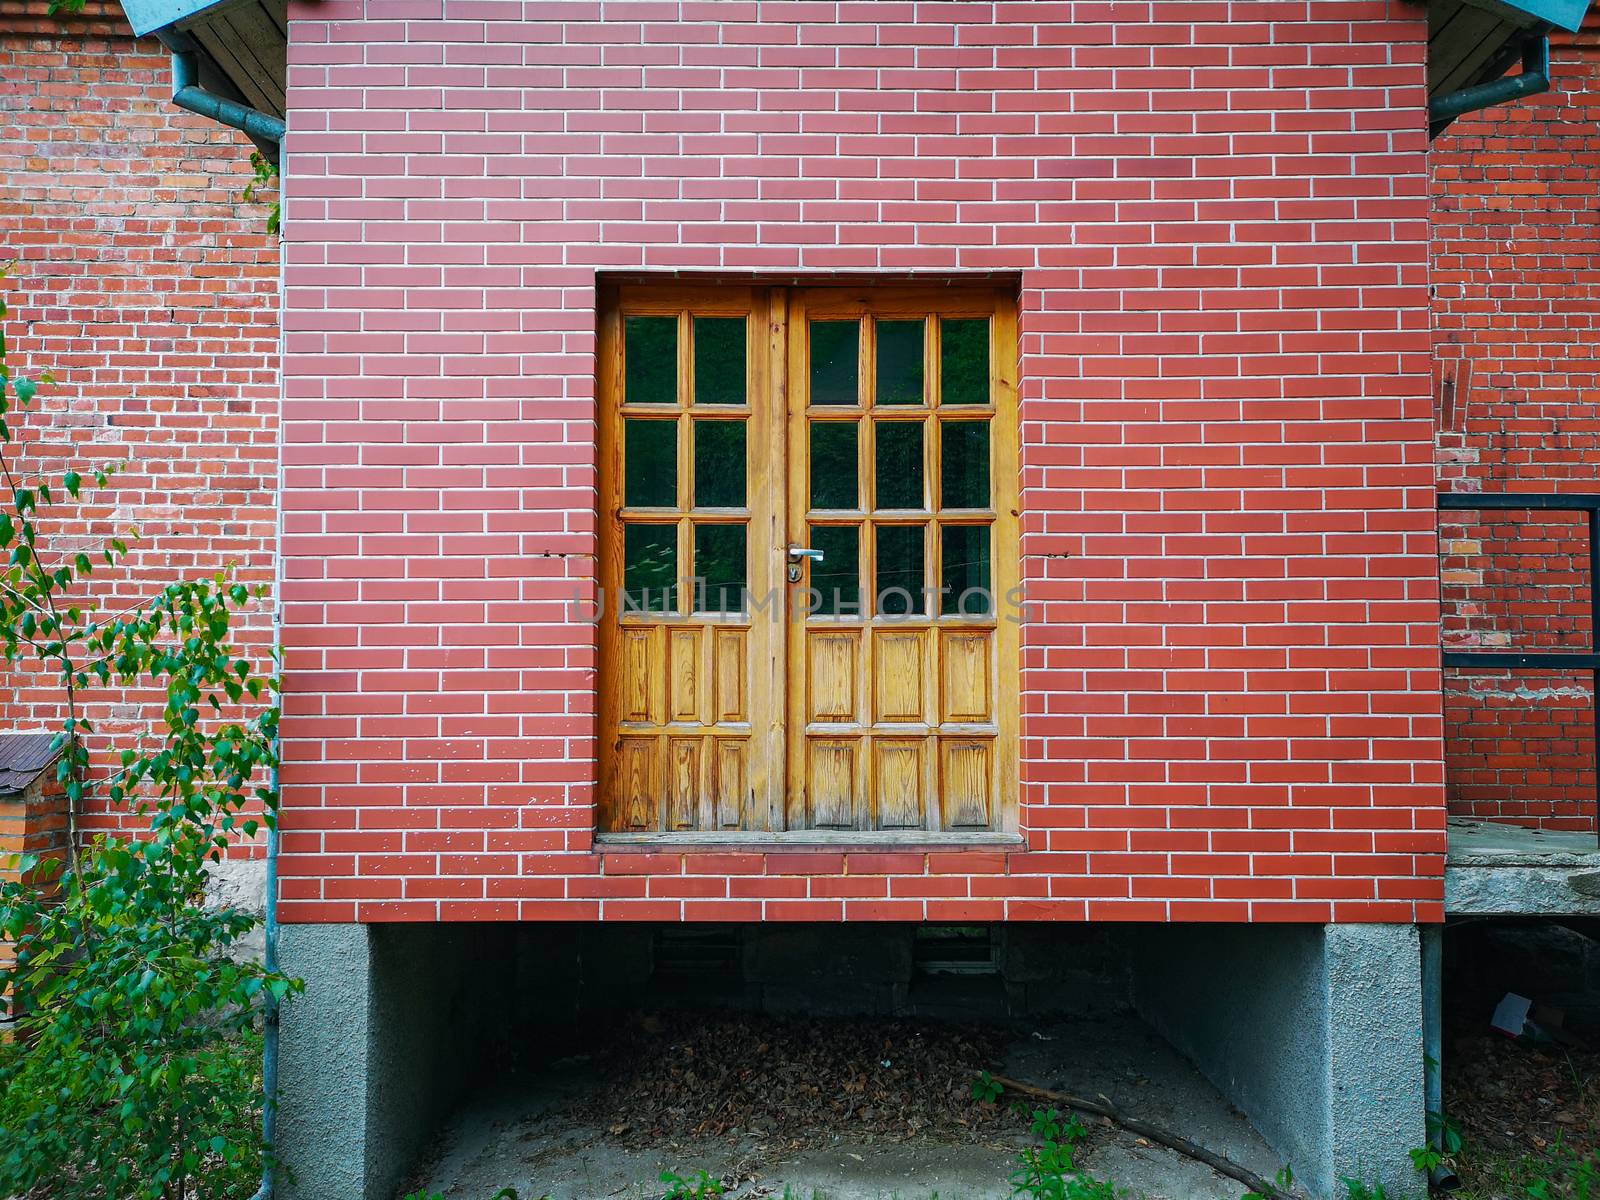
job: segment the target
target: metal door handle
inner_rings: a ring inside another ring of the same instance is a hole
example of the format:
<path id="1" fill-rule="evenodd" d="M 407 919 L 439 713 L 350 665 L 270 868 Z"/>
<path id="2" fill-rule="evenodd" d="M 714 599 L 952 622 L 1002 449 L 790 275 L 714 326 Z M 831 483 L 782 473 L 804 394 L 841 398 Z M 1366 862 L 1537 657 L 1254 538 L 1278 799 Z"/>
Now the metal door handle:
<path id="1" fill-rule="evenodd" d="M 806 559 L 818 563 L 824 561 L 824 551 L 796 546 L 790 546 L 787 551 L 789 559 L 794 560 Z"/>

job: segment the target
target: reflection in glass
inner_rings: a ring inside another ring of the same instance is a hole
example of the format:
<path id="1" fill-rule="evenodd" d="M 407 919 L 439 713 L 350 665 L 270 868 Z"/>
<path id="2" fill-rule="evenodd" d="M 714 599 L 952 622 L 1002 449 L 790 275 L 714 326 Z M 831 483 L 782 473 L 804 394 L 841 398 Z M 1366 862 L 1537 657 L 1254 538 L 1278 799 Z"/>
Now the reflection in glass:
<path id="1" fill-rule="evenodd" d="M 875 403 L 883 405 L 920 404 L 924 402 L 924 320 L 881 320 L 876 323 L 877 342 Z"/>
<path id="2" fill-rule="evenodd" d="M 859 505 L 858 426 L 855 421 L 814 422 L 810 423 L 810 502 L 813 509 L 857 509 Z"/>
<path id="3" fill-rule="evenodd" d="M 986 509 L 990 507 L 990 469 L 989 424 L 987 420 L 944 421 L 940 427 L 941 443 L 941 504 L 945 509 Z"/>
<path id="4" fill-rule="evenodd" d="M 880 422 L 875 423 L 876 453 L 875 489 L 877 509 L 920 509 L 925 507 L 923 457 L 923 424 L 919 422 Z"/>
<path id="5" fill-rule="evenodd" d="M 623 402 L 629 404 L 675 404 L 677 400 L 677 318 L 672 316 L 627 316 L 625 320 L 625 362 Z"/>
<path id="6" fill-rule="evenodd" d="M 814 405 L 853 405 L 858 403 L 859 347 L 859 320 L 844 321 L 810 321 L 810 402 Z"/>
<path id="7" fill-rule="evenodd" d="M 629 524 L 625 527 L 624 548 L 624 588 L 623 611 L 668 612 L 676 610 L 676 525 Z"/>
<path id="8" fill-rule="evenodd" d="M 743 610 L 743 596 L 747 579 L 746 556 L 746 530 L 742 524 L 696 524 L 694 549 L 696 585 L 694 610 L 705 612 L 738 612 Z"/>
<path id="9" fill-rule="evenodd" d="M 746 399 L 746 317 L 694 317 L 694 404 L 743 404 Z"/>
<path id="10" fill-rule="evenodd" d="M 876 568 L 876 611 L 885 617 L 925 613 L 925 526 L 880 526 L 876 530 L 877 549 Z"/>
<path id="11" fill-rule="evenodd" d="M 990 528 L 986 525 L 944 525 L 941 529 L 942 546 L 940 586 L 945 589 L 941 597 L 941 611 L 946 615 L 978 616 L 992 614 L 993 608 L 990 556 Z"/>
<path id="12" fill-rule="evenodd" d="M 643 419 L 629 418 L 624 420 L 624 505 L 630 507 L 675 507 L 677 503 L 676 484 L 676 454 L 677 422 L 671 419 Z"/>
<path id="13" fill-rule="evenodd" d="M 810 530 L 810 547 L 823 552 L 823 561 L 811 563 L 809 571 L 810 586 L 820 597 L 813 611 L 825 615 L 860 615 L 859 532 L 857 526 L 829 526 L 811 525 Z"/>
<path id="14" fill-rule="evenodd" d="M 945 318 L 940 323 L 941 346 L 940 357 L 941 385 L 940 404 L 986 404 L 990 402 L 989 375 L 989 323 L 987 319 Z"/>
<path id="15" fill-rule="evenodd" d="M 695 502 L 696 507 L 742 507 L 746 501 L 746 465 L 745 422 L 729 420 L 715 421 L 700 420 L 694 422 L 695 470 L 694 480 Z"/>

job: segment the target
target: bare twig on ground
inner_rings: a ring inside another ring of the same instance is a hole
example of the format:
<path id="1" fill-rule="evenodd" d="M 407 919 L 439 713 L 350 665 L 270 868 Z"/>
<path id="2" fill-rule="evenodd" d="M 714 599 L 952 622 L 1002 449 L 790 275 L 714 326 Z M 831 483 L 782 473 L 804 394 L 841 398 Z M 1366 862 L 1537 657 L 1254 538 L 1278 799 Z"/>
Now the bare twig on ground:
<path id="1" fill-rule="evenodd" d="M 1289 1200 L 1289 1196 L 1275 1184 L 1228 1158 L 1158 1126 L 1123 1113 L 1105 1096 L 1092 1100 L 1044 1088 L 1001 1075 L 989 1077 L 1008 1091 L 1051 1101 L 1066 1107 L 1106 1118 L 1118 1126 L 1202 1163 L 1219 1173 L 1242 1183 L 1261 1196 Z"/>

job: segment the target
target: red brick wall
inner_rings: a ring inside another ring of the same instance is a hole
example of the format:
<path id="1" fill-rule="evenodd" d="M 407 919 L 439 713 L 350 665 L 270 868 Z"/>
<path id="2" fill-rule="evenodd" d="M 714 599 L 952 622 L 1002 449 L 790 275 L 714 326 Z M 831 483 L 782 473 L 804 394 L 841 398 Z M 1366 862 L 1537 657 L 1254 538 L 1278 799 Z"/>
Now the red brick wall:
<path id="1" fill-rule="evenodd" d="M 91 543 L 137 523 L 145 538 L 120 570 L 95 575 L 94 598 L 112 609 L 132 604 L 179 575 L 206 574 L 232 563 L 249 581 L 271 584 L 275 546 L 278 250 L 265 233 L 265 208 L 239 201 L 250 174 L 248 141 L 170 105 L 169 59 L 153 40 L 134 41 L 114 4 L 63 21 L 42 16 L 43 4 L 0 0 L 0 259 L 14 259 L 5 286 L 12 367 L 24 373 L 54 372 L 60 383 L 40 390 L 37 414 L 25 424 L 18 450 L 24 469 L 58 475 L 69 465 L 119 464 L 123 473 L 68 525 L 53 520 L 54 547 Z M 59 724 L 62 698 L 52 680 L 28 671 L 0 677 L 0 721 L 14 729 Z M 104 693 L 87 714 L 123 744 L 160 716 L 159 700 L 143 693 Z M 259 655 L 270 642 L 270 608 L 264 607 L 242 639 Z M 115 816 L 101 812 L 90 826 L 115 824 Z"/>
<path id="2" fill-rule="evenodd" d="M 1463 117 L 1434 143 L 1430 160 L 1434 220 L 1432 245 L 1440 487 L 1455 491 L 1600 491 L 1600 210 L 1600 22 L 1593 18 L 1581 36 L 1552 39 L 1553 94 Z M 1445 682 L 1447 785 L 1452 812 L 1551 827 L 1592 828 L 1595 818 L 1593 695 L 1587 673 L 1448 671 Z M 1485 649 L 1574 650 L 1593 646 L 1587 539 L 1580 517 L 1569 514 L 1465 513 L 1441 517 L 1444 629 L 1447 646 Z"/>
<path id="3" fill-rule="evenodd" d="M 587 3 L 486 4 L 465 0 L 326 0 L 291 11 L 283 586 L 288 680 L 284 913 L 287 919 L 1438 919 L 1443 813 L 1428 305 L 1423 9 L 1400 3 L 701 3 Z M 596 272 L 1019 272 L 1022 281 L 1023 569 L 1034 617 L 1024 630 L 1021 846 L 1011 851 L 596 851 L 594 843 L 594 628 L 570 619 L 566 596 L 592 585 L 595 538 L 593 363 Z"/>
<path id="4" fill-rule="evenodd" d="M 51 860 L 65 854 L 68 829 L 64 794 L 51 769 L 19 795 L 0 797 L 0 883 L 17 880 L 20 869 L 17 856 L 28 854 Z M 0 969 L 15 963 L 13 944 L 0 935 Z"/>

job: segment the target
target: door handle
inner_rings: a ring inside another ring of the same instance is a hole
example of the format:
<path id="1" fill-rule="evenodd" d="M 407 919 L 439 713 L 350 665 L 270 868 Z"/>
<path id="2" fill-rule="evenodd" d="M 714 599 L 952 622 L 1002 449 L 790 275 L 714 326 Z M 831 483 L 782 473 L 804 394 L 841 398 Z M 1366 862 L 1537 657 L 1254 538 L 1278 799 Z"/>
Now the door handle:
<path id="1" fill-rule="evenodd" d="M 824 551 L 797 546 L 790 546 L 787 551 L 788 557 L 792 560 L 799 560 L 804 559 L 819 563 L 824 560 Z"/>

